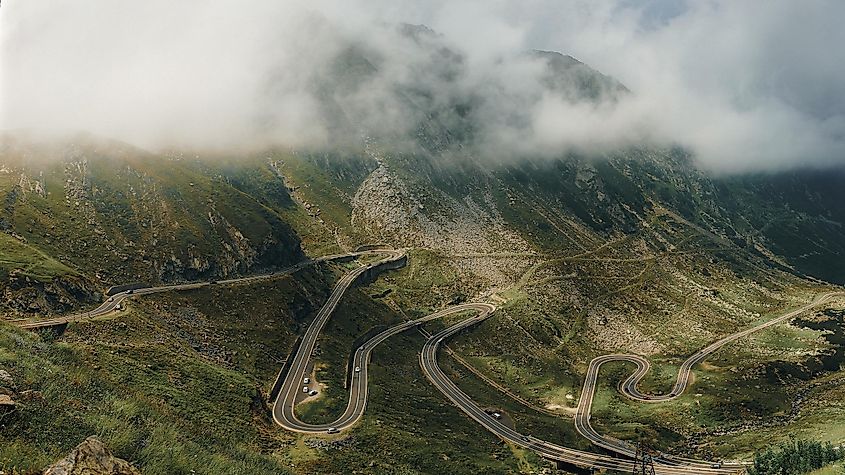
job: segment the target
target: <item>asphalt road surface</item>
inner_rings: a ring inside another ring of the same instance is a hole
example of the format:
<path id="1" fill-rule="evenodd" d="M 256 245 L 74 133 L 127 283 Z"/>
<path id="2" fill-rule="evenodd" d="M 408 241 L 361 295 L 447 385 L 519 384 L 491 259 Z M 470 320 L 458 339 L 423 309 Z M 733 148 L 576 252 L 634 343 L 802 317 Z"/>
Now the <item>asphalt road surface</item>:
<path id="1" fill-rule="evenodd" d="M 548 459 L 560 461 L 587 468 L 602 468 L 631 473 L 634 467 L 633 460 L 572 449 L 542 440 L 532 436 L 520 433 L 510 428 L 488 413 L 452 382 L 439 367 L 437 361 L 438 350 L 445 340 L 459 332 L 488 318 L 496 308 L 488 304 L 476 304 L 474 309 L 479 313 L 431 336 L 424 345 L 420 357 L 420 364 L 425 375 L 448 399 L 467 415 L 499 438 L 512 444 L 532 450 Z M 654 465 L 657 474 L 673 475 L 678 474 L 719 474 L 738 473 L 742 467 L 732 466 L 716 466 L 708 462 L 686 463 L 682 461 L 657 458 Z M 446 312 L 453 313 L 466 310 L 466 308 L 454 308 L 441 311 L 441 315 Z"/>
<path id="2" fill-rule="evenodd" d="M 641 356 L 629 354 L 613 354 L 596 357 L 590 363 L 581 394 L 575 420 L 575 426 L 579 433 L 597 446 L 614 452 L 633 457 L 636 452 L 636 447 L 624 441 L 599 434 L 590 424 L 592 402 L 595 394 L 600 367 L 607 362 L 618 361 L 634 363 L 637 367 L 634 373 L 622 382 L 620 389 L 623 394 L 631 399 L 646 403 L 656 403 L 675 399 L 682 395 L 689 385 L 692 368 L 726 345 L 754 333 L 789 320 L 813 308 L 828 302 L 834 297 L 843 295 L 843 292 L 829 292 L 818 296 L 811 302 L 758 325 L 722 338 L 695 353 L 683 362 L 679 370 L 675 384 L 669 393 L 664 395 L 645 395 L 636 388 L 640 382 L 650 370 L 650 362 Z M 697 464 L 707 463 L 686 459 L 666 456 L 667 459 L 682 463 Z"/>
<path id="3" fill-rule="evenodd" d="M 391 327 L 376 335 L 357 348 L 353 355 L 353 368 L 358 368 L 358 371 L 353 371 L 351 376 L 349 401 L 343 414 L 334 422 L 323 424 L 310 424 L 302 422 L 296 417 L 294 409 L 298 392 L 304 386 L 308 386 L 303 381 L 305 376 L 304 372 L 289 372 L 281 391 L 274 404 L 273 413 L 275 421 L 284 428 L 293 431 L 305 433 L 324 433 L 331 429 L 342 431 L 351 427 L 360 419 L 364 412 L 368 396 L 368 365 L 373 350 L 381 343 L 392 336 L 416 327 L 423 323 L 462 311 L 473 310 L 482 307 L 493 307 L 487 304 L 476 304 L 472 303 L 460 305 L 436 312 L 421 318 L 401 323 Z M 294 364 L 309 365 L 307 356 L 301 364 L 295 360 Z M 300 350 L 297 354 L 310 355 Z"/>
<path id="4" fill-rule="evenodd" d="M 107 315 L 118 310 L 123 301 L 137 295 L 146 295 L 171 291 L 190 290 L 212 285 L 212 281 L 204 281 L 153 287 L 149 287 L 121 292 L 110 297 L 98 307 L 86 312 L 49 319 L 38 320 L 28 319 L 11 320 L 10 323 L 26 329 L 34 329 L 45 328 L 75 322 L 84 321 Z M 296 264 L 269 274 L 221 280 L 217 281 L 217 284 L 232 284 L 256 282 L 270 279 L 289 274 L 316 263 L 346 258 L 351 258 L 373 253 L 380 252 L 376 250 L 365 251 L 342 254 L 329 255 L 313 259 L 308 259 Z"/>
<path id="5" fill-rule="evenodd" d="M 412 321 L 389 329 L 370 340 L 359 348 L 354 355 L 354 364 L 360 368 L 360 372 L 354 372 L 350 386 L 349 404 L 343 415 L 336 421 L 330 424 L 311 425 L 298 420 L 294 410 L 299 393 L 305 385 L 304 380 L 314 348 L 320 333 L 346 291 L 362 274 L 372 268 L 376 268 L 383 264 L 405 258 L 404 251 L 378 251 L 386 256 L 378 262 L 360 267 L 346 274 L 339 280 L 328 299 L 307 329 L 293 358 L 273 406 L 273 417 L 277 424 L 291 431 L 310 433 L 325 432 L 332 428 L 343 430 L 354 424 L 363 414 L 367 399 L 366 368 L 369 355 L 376 344 L 393 334 L 403 331 L 402 325 L 414 326 Z M 382 336 L 378 342 L 372 342 Z"/>
<path id="6" fill-rule="evenodd" d="M 832 292 L 821 295 L 812 302 L 752 328 L 724 337 L 692 355 L 682 364 L 675 385 L 669 394 L 656 396 L 643 394 L 636 387 L 650 369 L 650 363 L 642 356 L 617 354 L 600 356 L 591 361 L 580 399 L 575 421 L 577 430 L 594 444 L 622 456 L 600 454 L 564 447 L 511 429 L 489 414 L 453 383 L 437 365 L 438 350 L 448 338 L 490 317 L 497 307 L 486 303 L 468 303 L 447 308 L 416 320 L 407 321 L 386 329 L 357 348 L 352 356 L 352 367 L 356 369 L 351 376 L 349 402 L 345 411 L 336 421 L 328 424 L 308 424 L 297 419 L 294 409 L 318 336 L 348 288 L 367 271 L 406 257 L 403 250 L 373 249 L 366 251 L 326 256 L 305 261 L 271 274 L 217 281 L 217 284 L 249 283 L 291 273 L 315 263 L 375 254 L 384 256 L 380 261 L 359 267 L 343 276 L 306 331 L 296 352 L 273 408 L 274 421 L 288 430 L 305 433 L 339 432 L 349 428 L 360 419 L 365 409 L 368 395 L 367 376 L 368 365 L 373 349 L 388 338 L 431 320 L 458 313 L 471 311 L 475 314 L 431 336 L 424 345 L 420 355 L 420 366 L 428 380 L 462 411 L 500 439 L 512 444 L 532 450 L 544 457 L 582 467 L 632 472 L 635 448 L 629 443 L 597 433 L 590 424 L 590 413 L 601 364 L 612 361 L 633 362 L 637 370 L 622 383 L 621 390 L 628 398 L 648 403 L 670 400 L 679 397 L 688 387 L 692 367 L 704 361 L 707 357 L 727 344 L 751 334 L 790 319 L 843 293 Z M 94 310 L 49 320 L 19 320 L 10 322 L 24 328 L 35 329 L 91 319 L 114 312 L 123 301 L 136 295 L 145 295 L 169 291 L 194 289 L 214 285 L 209 281 L 137 289 L 116 294 Z M 656 473 L 666 475 L 739 473 L 743 468 L 742 464 L 717 464 L 659 454 L 654 460 Z"/>

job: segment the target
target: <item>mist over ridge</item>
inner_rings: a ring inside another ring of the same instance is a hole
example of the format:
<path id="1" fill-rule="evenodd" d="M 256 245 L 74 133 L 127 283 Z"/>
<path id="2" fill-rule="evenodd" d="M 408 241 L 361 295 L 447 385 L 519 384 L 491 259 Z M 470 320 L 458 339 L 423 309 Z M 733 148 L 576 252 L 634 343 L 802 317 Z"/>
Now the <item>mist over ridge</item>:
<path id="1" fill-rule="evenodd" d="M 845 36 L 835 24 L 845 7 L 829 0 L 803 5 L 780 1 L 760 5 L 725 2 L 681 2 L 671 7 L 660 1 L 410 2 L 289 1 L 240 4 L 221 2 L 10 2 L 0 12 L 0 129 L 82 130 L 154 150 L 173 147 L 231 149 L 266 147 L 318 148 L 359 145 L 363 136 L 378 136 L 397 148 L 425 149 L 436 153 L 455 150 L 497 160 L 562 156 L 570 151 L 599 154 L 627 147 L 680 145 L 689 149 L 704 168 L 720 172 L 749 171 L 845 163 L 844 53 L 829 46 L 845 42 Z"/>

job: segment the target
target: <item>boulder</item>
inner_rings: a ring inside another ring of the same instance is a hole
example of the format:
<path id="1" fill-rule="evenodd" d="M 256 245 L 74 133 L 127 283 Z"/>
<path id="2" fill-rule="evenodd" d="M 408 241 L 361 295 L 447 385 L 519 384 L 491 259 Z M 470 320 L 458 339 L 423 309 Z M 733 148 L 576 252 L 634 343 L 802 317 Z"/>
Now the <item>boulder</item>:
<path id="1" fill-rule="evenodd" d="M 111 453 L 98 438 L 92 435 L 72 450 L 68 456 L 44 470 L 43 475 L 140 475 L 140 472 L 127 461 L 114 457 Z"/>
<path id="2" fill-rule="evenodd" d="M 10 373 L 9 373 L 5 370 L 0 369 L 0 383 L 3 383 L 4 386 L 8 386 L 9 388 L 14 389 L 14 380 Z"/>
<path id="3" fill-rule="evenodd" d="M 0 369 L 0 415 L 7 414 L 15 410 L 17 404 L 14 399 L 16 395 L 16 388 L 14 380 L 10 374 L 7 371 Z"/>
<path id="4" fill-rule="evenodd" d="M 0 394 L 0 414 L 14 410 L 16 404 L 10 395 L 4 394 Z"/>

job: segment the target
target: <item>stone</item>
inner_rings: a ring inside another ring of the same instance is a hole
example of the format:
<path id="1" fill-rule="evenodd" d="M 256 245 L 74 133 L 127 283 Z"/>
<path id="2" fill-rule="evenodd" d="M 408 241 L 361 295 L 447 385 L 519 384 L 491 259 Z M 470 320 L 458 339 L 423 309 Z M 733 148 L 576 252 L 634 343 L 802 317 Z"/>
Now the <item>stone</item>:
<path id="1" fill-rule="evenodd" d="M 0 411 L 4 412 L 8 410 L 13 410 L 16 405 L 15 401 L 12 399 L 10 395 L 4 394 L 0 394 Z"/>
<path id="2" fill-rule="evenodd" d="M 140 471 L 124 460 L 114 457 L 111 453 L 97 437 L 91 436 L 84 441 L 71 451 L 68 456 L 44 470 L 43 475 L 140 475 Z"/>
<path id="3" fill-rule="evenodd" d="M 12 388 L 14 388 L 15 384 L 14 380 L 10 373 L 9 373 L 5 370 L 0 369 L 0 383 L 2 383 Z"/>

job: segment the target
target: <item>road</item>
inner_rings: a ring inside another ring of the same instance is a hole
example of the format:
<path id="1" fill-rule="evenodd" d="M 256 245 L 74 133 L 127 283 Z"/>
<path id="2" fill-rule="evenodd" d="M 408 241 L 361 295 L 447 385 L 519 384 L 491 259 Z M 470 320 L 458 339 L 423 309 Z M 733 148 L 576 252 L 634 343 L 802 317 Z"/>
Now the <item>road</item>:
<path id="1" fill-rule="evenodd" d="M 508 427 L 486 412 L 450 380 L 440 368 L 437 362 L 438 350 L 447 339 L 459 332 L 488 318 L 496 308 L 488 304 L 475 304 L 476 315 L 462 321 L 431 336 L 424 345 L 420 357 L 420 364 L 424 374 L 434 386 L 444 394 L 452 403 L 494 435 L 507 442 L 533 451 L 548 459 L 560 461 L 587 468 L 602 468 L 631 473 L 633 468 L 633 460 L 578 450 L 562 446 L 520 433 Z M 711 467 L 710 462 L 692 464 L 677 460 L 655 459 L 655 472 L 662 475 L 695 474 L 719 474 L 738 473 L 741 468 L 734 466 Z M 441 316 L 445 313 L 456 313 L 467 308 L 450 308 L 440 312 Z"/>
<path id="2" fill-rule="evenodd" d="M 583 467 L 603 468 L 630 472 L 633 468 L 632 460 L 571 449 L 516 432 L 504 425 L 487 413 L 456 386 L 442 371 L 437 364 L 437 351 L 447 338 L 488 318 L 497 308 L 489 303 L 468 303 L 447 308 L 418 319 L 405 322 L 386 329 L 359 346 L 352 355 L 352 367 L 361 369 L 352 373 L 348 403 L 344 412 L 333 423 L 311 424 L 300 421 L 295 414 L 296 397 L 302 389 L 318 335 L 337 306 L 344 292 L 351 286 L 361 269 L 357 269 L 344 276 L 338 283 L 326 303 L 309 326 L 273 406 L 273 417 L 277 424 L 290 431 L 314 434 L 343 431 L 353 426 L 363 415 L 368 397 L 368 365 L 372 351 L 387 338 L 432 320 L 473 310 L 476 314 L 430 337 L 425 344 L 420 355 L 421 367 L 427 378 L 460 409 L 499 438 L 534 451 L 547 458 L 566 462 Z M 737 469 L 733 467 L 712 468 L 708 466 L 685 466 L 673 461 L 662 464 L 658 462 L 655 472 L 666 475 L 713 474 L 737 473 Z"/>
<path id="3" fill-rule="evenodd" d="M 811 302 L 798 308 L 793 309 L 777 317 L 747 329 L 727 336 L 714 342 L 690 356 L 680 366 L 675 384 L 669 393 L 664 395 L 646 395 L 638 390 L 639 383 L 650 370 L 650 362 L 641 356 L 630 354 L 613 354 L 600 356 L 591 360 L 580 397 L 575 420 L 575 426 L 579 433 L 597 446 L 614 452 L 633 457 L 636 452 L 636 447 L 621 440 L 599 434 L 590 424 L 591 408 L 596 390 L 599 371 L 602 365 L 609 362 L 618 361 L 634 363 L 637 367 L 634 373 L 622 382 L 620 389 L 623 394 L 631 399 L 646 403 L 654 403 L 672 400 L 681 396 L 689 385 L 692 368 L 726 345 L 754 333 L 789 320 L 813 308 L 826 303 L 836 296 L 845 295 L 841 292 L 829 292 L 818 296 Z M 688 463 L 704 463 L 691 460 L 671 457 L 672 460 Z"/>
<path id="4" fill-rule="evenodd" d="M 371 252 L 383 253 L 385 257 L 377 262 L 360 267 L 344 275 L 335 286 L 327 301 L 321 308 L 307 329 L 293 358 L 273 406 L 273 417 L 277 424 L 291 431 L 310 433 L 324 432 L 333 427 L 339 430 L 346 429 L 359 419 L 366 405 L 367 393 L 366 372 L 369 355 L 376 344 L 390 336 L 413 326 L 415 322 L 407 322 L 388 329 L 373 338 L 357 349 L 353 357 L 355 366 L 361 368 L 359 373 L 353 373 L 350 389 L 349 405 L 343 415 L 336 421 L 330 424 L 311 425 L 298 420 L 295 414 L 296 399 L 305 384 L 303 383 L 313 351 L 320 333 L 346 291 L 362 274 L 372 268 L 404 258 L 405 254 L 401 251 L 380 250 Z"/>
<path id="5" fill-rule="evenodd" d="M 212 285 L 212 281 L 204 281 L 144 288 L 120 292 L 110 297 L 98 307 L 89 311 L 45 320 L 20 319 L 7 322 L 26 329 L 34 329 L 45 328 L 75 322 L 83 321 L 107 315 L 118 310 L 118 306 L 125 300 L 138 295 L 146 295 L 171 291 L 176 291 L 196 289 Z M 313 264 L 347 258 L 352 258 L 380 252 L 378 249 L 366 251 L 329 255 L 303 261 L 272 273 L 253 276 L 215 281 L 219 284 L 228 284 L 251 283 L 275 278 L 295 272 Z"/>
<path id="6" fill-rule="evenodd" d="M 274 420 L 285 429 L 303 433 L 324 433 L 331 429 L 342 431 L 351 427 L 360 419 L 364 412 L 368 396 L 368 365 L 373 350 L 381 343 L 392 336 L 416 327 L 423 323 L 459 312 L 491 307 L 487 304 L 470 303 L 451 307 L 415 320 L 406 321 L 391 327 L 376 335 L 357 348 L 352 357 L 353 368 L 360 368 L 360 371 L 353 371 L 349 385 L 350 389 L 349 401 L 343 414 L 333 422 L 322 424 L 311 424 L 300 421 L 295 414 L 296 397 L 303 386 L 303 382 L 308 365 L 310 351 L 306 352 L 301 344 L 296 356 L 305 355 L 302 361 L 293 360 L 298 370 L 294 372 L 292 367 L 274 404 L 273 411 Z"/>
<path id="7" fill-rule="evenodd" d="M 444 374 L 437 362 L 438 350 L 448 338 L 490 317 L 497 308 L 489 303 L 468 303 L 447 308 L 418 319 L 400 323 L 379 333 L 357 348 L 352 356 L 352 366 L 357 369 L 351 375 L 349 400 L 346 410 L 336 421 L 326 424 L 307 424 L 297 419 L 294 408 L 319 335 L 344 294 L 357 279 L 370 270 L 406 258 L 404 251 L 385 249 L 373 249 L 364 251 L 309 259 L 272 274 L 223 280 L 217 284 L 248 283 L 272 278 L 291 273 L 315 263 L 375 254 L 384 256 L 381 260 L 350 271 L 340 279 L 306 331 L 297 350 L 273 407 L 274 421 L 288 430 L 305 433 L 320 433 L 342 431 L 354 425 L 364 413 L 368 395 L 368 363 L 375 347 L 390 337 L 435 319 L 471 310 L 477 313 L 429 337 L 425 343 L 420 354 L 420 366 L 428 380 L 462 411 L 497 437 L 509 443 L 531 450 L 548 459 L 561 461 L 581 467 L 632 472 L 635 448 L 627 442 L 599 434 L 590 425 L 590 413 L 601 365 L 611 361 L 633 362 L 638 369 L 621 384 L 621 391 L 630 399 L 650 403 L 671 400 L 681 395 L 688 387 L 692 368 L 725 345 L 753 333 L 783 322 L 845 293 L 831 292 L 819 296 L 811 302 L 752 328 L 724 337 L 692 355 L 682 364 L 674 387 L 668 395 L 652 396 L 641 393 L 636 387 L 651 367 L 647 359 L 637 355 L 612 354 L 598 357 L 591 361 L 582 392 L 575 420 L 577 431 L 598 446 L 624 457 L 587 452 L 555 444 L 511 429 L 486 412 Z M 21 320 L 10 322 L 24 328 L 41 328 L 94 318 L 114 312 L 123 301 L 136 295 L 145 295 L 169 291 L 195 289 L 214 284 L 210 282 L 189 283 L 145 288 L 116 294 L 93 311 L 42 321 Z M 655 473 L 665 475 L 739 473 L 743 468 L 742 464 L 715 465 L 709 462 L 681 458 L 660 454 L 655 460 Z"/>

